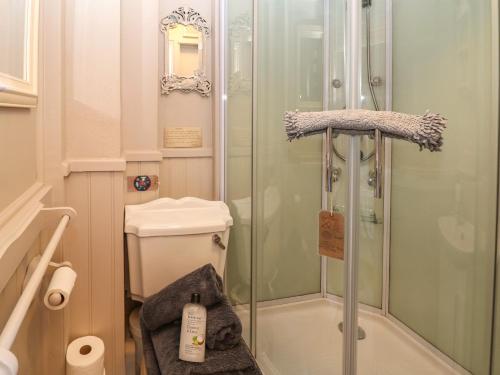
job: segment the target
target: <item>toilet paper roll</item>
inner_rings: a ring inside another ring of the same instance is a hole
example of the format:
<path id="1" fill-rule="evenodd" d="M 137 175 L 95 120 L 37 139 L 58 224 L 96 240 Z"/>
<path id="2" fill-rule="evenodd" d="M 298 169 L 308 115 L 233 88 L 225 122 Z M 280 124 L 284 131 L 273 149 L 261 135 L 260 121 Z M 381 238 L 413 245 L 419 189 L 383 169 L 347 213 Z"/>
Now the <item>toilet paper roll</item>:
<path id="1" fill-rule="evenodd" d="M 73 340 L 68 347 L 66 355 L 66 375 L 101 375 L 105 373 L 104 368 L 104 356 L 105 350 L 104 343 L 100 338 L 93 336 L 86 336 Z"/>
<path id="2" fill-rule="evenodd" d="M 69 298 L 75 283 L 77 275 L 75 271 L 69 267 L 65 266 L 57 269 L 54 273 L 45 294 L 44 303 L 46 307 L 52 310 L 58 310 L 64 308 L 69 301 Z"/>

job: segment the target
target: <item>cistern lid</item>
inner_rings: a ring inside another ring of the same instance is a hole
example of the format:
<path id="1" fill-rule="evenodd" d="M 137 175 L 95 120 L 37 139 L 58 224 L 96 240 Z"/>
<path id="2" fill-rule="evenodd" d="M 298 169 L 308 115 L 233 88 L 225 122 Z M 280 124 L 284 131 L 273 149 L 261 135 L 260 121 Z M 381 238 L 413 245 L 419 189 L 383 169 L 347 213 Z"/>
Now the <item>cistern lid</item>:
<path id="1" fill-rule="evenodd" d="M 144 204 L 136 205 L 127 205 L 125 208 L 125 233 L 131 233 L 141 237 L 166 236 L 198 234 L 224 231 L 234 223 L 226 203 L 219 201 L 209 201 L 197 198 L 189 197 L 180 199 L 162 198 Z"/>

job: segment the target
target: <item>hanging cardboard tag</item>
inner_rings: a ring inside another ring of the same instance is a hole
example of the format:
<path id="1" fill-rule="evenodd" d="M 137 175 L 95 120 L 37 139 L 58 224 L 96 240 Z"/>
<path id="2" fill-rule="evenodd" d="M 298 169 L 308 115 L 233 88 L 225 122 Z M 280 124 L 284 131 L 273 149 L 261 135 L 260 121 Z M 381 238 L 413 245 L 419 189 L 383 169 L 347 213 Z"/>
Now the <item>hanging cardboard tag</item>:
<path id="1" fill-rule="evenodd" d="M 344 216 L 339 213 L 333 213 L 329 211 L 321 211 L 319 215 L 319 251 L 320 255 L 326 256 L 341 260 L 344 260 Z"/>

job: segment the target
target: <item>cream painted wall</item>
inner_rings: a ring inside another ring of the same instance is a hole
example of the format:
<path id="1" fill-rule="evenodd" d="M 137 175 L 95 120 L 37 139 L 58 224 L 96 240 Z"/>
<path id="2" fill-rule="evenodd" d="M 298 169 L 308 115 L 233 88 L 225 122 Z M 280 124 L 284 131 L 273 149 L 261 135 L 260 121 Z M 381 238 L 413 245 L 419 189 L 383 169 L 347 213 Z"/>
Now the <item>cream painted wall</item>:
<path id="1" fill-rule="evenodd" d="M 192 157 L 165 157 L 161 163 L 160 172 L 160 196 L 166 196 L 177 198 L 184 196 L 195 196 L 207 199 L 212 199 L 216 197 L 214 186 L 214 146 L 218 142 L 214 139 L 215 125 L 216 91 L 215 56 L 214 51 L 217 38 L 217 20 L 215 16 L 218 3 L 216 0 L 192 0 L 186 1 L 176 0 L 160 3 L 160 19 L 180 6 L 189 6 L 198 11 L 207 21 L 211 26 L 212 33 L 208 45 L 209 49 L 208 56 L 207 73 L 208 79 L 212 80 L 214 93 L 208 98 L 193 93 L 185 94 L 176 91 L 168 95 L 161 95 L 159 99 L 158 120 L 158 132 L 159 146 L 163 149 L 163 137 L 164 129 L 170 127 L 198 127 L 202 129 L 203 135 L 203 157 L 197 156 L 197 150 L 192 148 Z M 162 38 L 159 42 L 159 62 L 160 70 L 164 63 Z"/>
<path id="2" fill-rule="evenodd" d="M 45 170 L 59 171 L 56 164 L 47 165 L 44 161 L 52 160 L 57 151 L 57 147 L 51 148 L 51 152 L 45 153 L 44 134 L 50 127 L 43 120 L 51 117 L 44 107 L 47 87 L 45 74 L 39 74 L 39 106 L 35 109 L 0 108 L 0 174 L 6 177 L 0 186 L 0 217 L 7 220 L 0 220 L 0 230 L 4 235 L 12 217 L 8 213 L 8 206 L 23 201 L 23 206 L 32 203 L 29 199 L 26 203 L 21 197 L 25 192 L 37 190 L 38 183 L 44 182 L 44 177 L 52 175 Z M 42 295 L 50 279 L 51 271 L 48 271 L 41 288 L 29 310 L 12 349 L 20 363 L 19 375 L 42 374 L 64 374 L 65 337 L 63 312 L 49 312 L 42 304 Z M 42 233 L 26 250 L 26 254 L 16 269 L 4 289 L 0 291 L 0 330 L 4 326 L 22 291 L 22 286 L 29 262 L 45 247 L 50 231 Z M 50 33 L 42 27 L 40 33 L 39 71 L 44 72 L 57 66 L 56 61 L 52 64 L 44 63 L 42 56 L 49 54 L 45 41 Z M 42 6 L 40 22 L 45 25 L 50 18 Z M 60 249 L 55 254 L 55 259 L 59 259 Z M 51 178 L 51 183 L 57 184 L 56 179 Z M 53 190 L 52 197 L 48 202 L 55 200 Z M 13 214 L 21 210 L 17 209 Z"/>
<path id="3" fill-rule="evenodd" d="M 0 108 L 0 161 L 0 175 L 4 177 L 0 187 L 0 212 L 32 185 L 36 182 L 37 178 L 36 142 L 37 122 L 37 111 L 26 109 Z"/>
<path id="4" fill-rule="evenodd" d="M 122 137 L 122 145 L 125 155 L 132 157 L 135 152 L 157 152 L 159 157 L 157 135 L 159 87 L 158 70 L 159 4 L 158 0 L 139 1 L 135 0 L 122 0 L 121 5 L 121 42 L 122 46 L 121 55 L 121 98 L 122 108 L 121 115 Z"/>
<path id="5" fill-rule="evenodd" d="M 180 6 L 189 6 L 200 12 L 211 25 L 212 31 L 209 46 L 209 61 L 207 65 L 208 75 L 215 82 L 215 53 L 217 34 L 217 0 L 169 1 L 171 2 L 124 0 L 122 4 L 121 96 L 122 110 L 121 116 L 123 154 L 127 161 L 126 173 L 124 184 L 127 204 L 141 203 L 162 196 L 177 198 L 185 196 L 195 196 L 208 199 L 214 199 L 214 158 L 216 154 L 214 146 L 217 142 L 215 135 L 215 127 L 217 87 L 214 82 L 212 97 L 203 98 L 197 94 L 184 94 L 177 92 L 167 95 L 160 95 L 159 79 L 162 72 L 163 60 L 163 36 L 159 29 L 159 20 Z M 163 150 L 163 133 L 165 128 L 178 126 L 201 127 L 203 134 L 203 147 L 199 149 L 181 150 Z M 160 189 L 156 192 L 139 193 L 126 191 L 127 182 L 126 177 L 140 174 L 158 175 L 160 180 Z"/>
<path id="6" fill-rule="evenodd" d="M 64 101 L 65 143 L 66 157 L 70 159 L 79 158 L 102 158 L 121 157 L 120 107 L 120 0 L 99 1 L 95 0 L 84 1 L 68 0 L 64 3 L 65 14 L 64 43 Z"/>
<path id="7" fill-rule="evenodd" d="M 125 194 L 124 183 L 128 174 L 157 174 L 161 176 L 162 194 L 177 197 L 190 195 L 213 199 L 214 98 L 201 100 L 197 95 L 173 95 L 168 98 L 159 96 L 158 45 L 159 5 L 151 1 L 115 0 L 105 1 L 50 0 L 41 2 L 41 31 L 39 107 L 35 110 L 0 109 L 0 157 L 10 162 L 0 164 L 0 174 L 13 178 L 0 185 L 0 212 L 37 181 L 52 185 L 50 201 L 54 205 L 69 205 L 77 209 L 79 216 L 73 221 L 55 258 L 59 261 L 70 260 L 79 276 L 75 290 L 67 309 L 54 313 L 41 308 L 39 296 L 32 307 L 14 348 L 22 363 L 21 374 L 63 374 L 65 349 L 70 341 L 81 335 L 97 335 L 104 339 L 106 347 L 106 373 L 124 374 L 124 340 L 123 207 L 125 203 L 139 203 L 159 197 L 159 192 Z M 183 119 L 188 119 L 187 124 L 204 128 L 204 146 L 210 149 L 208 156 L 189 158 L 163 158 L 158 133 L 161 125 L 180 126 Z M 35 254 L 43 249 L 46 233 L 34 245 L 0 296 L 0 326 L 4 323 L 19 295 L 26 265 Z M 199 1 L 192 5 L 210 19 L 215 11 L 213 2 Z M 25 366 L 29 358 L 33 368 Z M 171 3 L 172 9 L 179 5 Z"/>
<path id="8" fill-rule="evenodd" d="M 41 296 L 36 297 L 13 349 L 21 363 L 21 374 L 64 374 L 66 345 L 72 340 L 83 335 L 97 335 L 104 340 L 106 347 L 105 365 L 108 374 L 124 374 L 124 331 L 123 198 L 123 172 L 118 170 L 121 164 L 116 162 L 121 156 L 120 96 L 120 1 L 108 1 L 104 4 L 98 1 L 82 2 L 52 0 L 41 2 L 39 104 L 37 110 L 0 109 L 0 157 L 6 162 L 0 163 L 0 173 L 13 178 L 0 186 L 0 212 L 37 181 L 53 185 L 51 200 L 53 204 L 74 206 L 80 214 L 70 225 L 64 239 L 64 244 L 55 256 L 56 260 L 70 260 L 78 276 L 77 283 L 68 307 L 61 312 L 51 312 L 40 306 Z M 37 240 L 15 271 L 6 288 L 1 291 L 0 322 L 3 326 L 19 296 L 27 265 L 33 256 L 42 250 L 50 231 Z M 66 158 L 67 172 L 72 171 L 71 165 L 76 163 L 80 172 L 72 172 L 64 179 L 61 163 Z M 51 278 L 48 270 L 45 283 Z"/>
<path id="9" fill-rule="evenodd" d="M 121 98 L 122 110 L 121 117 L 123 153 L 127 161 L 127 165 L 124 180 L 125 204 L 132 204 L 142 203 L 157 198 L 159 194 L 159 190 L 144 192 L 127 192 L 127 177 L 141 175 L 159 175 L 159 168 L 162 157 L 157 143 L 159 86 L 158 72 L 159 2 L 155 0 L 144 1 L 124 0 L 121 3 Z"/>
<path id="10" fill-rule="evenodd" d="M 37 110 L 0 108 L 0 157 L 3 162 L 0 163 L 0 173 L 4 176 L 10 176 L 0 186 L 0 217 L 6 213 L 5 209 L 17 199 L 37 181 L 37 152 L 36 148 Z M 47 365 L 45 358 L 51 351 L 51 347 L 57 351 L 57 345 L 45 346 L 46 340 L 50 340 L 51 335 L 46 332 L 42 323 L 48 317 L 41 305 L 41 298 L 37 298 L 36 302 L 31 306 L 12 349 L 20 361 L 20 375 L 36 373 L 37 369 L 43 368 Z M 20 294 L 27 266 L 32 258 L 41 251 L 40 237 L 31 246 L 4 289 L 0 291 L 0 327 L 4 326 Z M 0 231 L 10 222 L 6 220 L 0 227 Z M 40 348 L 45 348 L 48 350 L 30 350 L 33 346 Z M 58 319 L 53 317 L 53 323 Z"/>

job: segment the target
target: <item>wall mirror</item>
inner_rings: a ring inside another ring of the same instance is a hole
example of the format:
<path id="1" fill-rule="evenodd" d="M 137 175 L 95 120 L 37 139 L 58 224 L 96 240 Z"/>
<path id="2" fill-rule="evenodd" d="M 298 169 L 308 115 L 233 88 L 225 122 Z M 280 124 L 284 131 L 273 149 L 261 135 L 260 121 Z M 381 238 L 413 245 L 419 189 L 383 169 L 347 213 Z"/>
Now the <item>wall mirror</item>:
<path id="1" fill-rule="evenodd" d="M 169 94 L 175 90 L 179 90 L 185 93 L 196 92 L 203 96 L 209 96 L 211 91 L 211 82 L 207 79 L 206 75 L 208 56 L 207 40 L 210 36 L 210 29 L 205 19 L 197 12 L 191 8 L 180 7 L 161 20 L 160 27 L 164 37 L 164 72 L 161 79 L 161 94 Z"/>
<path id="2" fill-rule="evenodd" d="M 37 102 L 37 68 L 38 46 L 38 22 L 39 0 L 0 0 L 0 106 L 15 107 L 35 107 Z"/>

